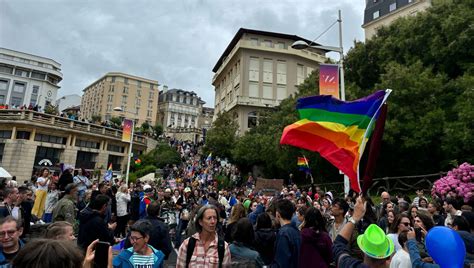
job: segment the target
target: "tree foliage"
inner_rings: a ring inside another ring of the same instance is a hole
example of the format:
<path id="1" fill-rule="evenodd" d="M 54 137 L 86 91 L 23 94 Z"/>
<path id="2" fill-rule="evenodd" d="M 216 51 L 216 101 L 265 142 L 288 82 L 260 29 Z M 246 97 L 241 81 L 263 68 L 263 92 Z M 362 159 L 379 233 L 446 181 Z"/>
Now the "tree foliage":
<path id="1" fill-rule="evenodd" d="M 376 176 L 388 176 L 422 174 L 449 169 L 452 163 L 474 161 L 474 95 L 473 58 L 474 28 L 471 23 L 474 21 L 473 2 L 463 1 L 451 3 L 439 1 L 427 11 L 418 15 L 399 19 L 388 27 L 381 28 L 376 37 L 365 42 L 356 42 L 345 58 L 346 98 L 352 100 L 366 96 L 377 90 L 389 88 L 393 90 L 388 102 L 388 114 L 382 148 L 377 167 Z M 318 76 L 315 72 L 300 86 L 296 95 L 282 101 L 280 105 L 261 117 L 258 126 L 252 129 L 236 140 L 235 147 L 227 142 L 225 148 L 231 148 L 233 159 L 243 170 L 249 170 L 256 166 L 260 167 L 267 178 L 284 178 L 290 172 L 301 178 L 305 175 L 297 171 L 296 158 L 304 154 L 309 159 L 316 181 L 343 181 L 336 169 L 318 154 L 289 146 L 280 146 L 279 142 L 284 127 L 296 121 L 298 117 L 295 107 L 297 98 L 318 93 Z"/>
<path id="2" fill-rule="evenodd" d="M 131 172 L 130 178 L 134 178 L 141 177 L 149 173 L 154 171 L 159 168 L 163 168 L 168 165 L 177 165 L 182 162 L 179 154 L 176 150 L 171 147 L 166 143 L 159 143 L 157 147 L 149 152 L 145 154 L 138 156 L 141 161 L 140 166 L 135 165 L 132 161 L 131 166 Z"/>
<path id="3" fill-rule="evenodd" d="M 206 144 L 204 150 L 206 154 L 211 152 L 214 156 L 218 156 L 224 158 L 232 159 L 231 149 L 235 146 L 237 135 L 236 135 L 238 128 L 237 124 L 229 112 L 219 113 L 216 119 L 213 123 L 212 127 L 207 133 L 206 140 Z"/>

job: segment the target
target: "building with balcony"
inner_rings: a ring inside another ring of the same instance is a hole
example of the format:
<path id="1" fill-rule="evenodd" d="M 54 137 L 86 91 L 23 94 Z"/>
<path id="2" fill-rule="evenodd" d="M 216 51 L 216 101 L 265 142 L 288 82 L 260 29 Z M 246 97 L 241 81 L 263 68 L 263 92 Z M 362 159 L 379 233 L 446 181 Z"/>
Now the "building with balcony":
<path id="1" fill-rule="evenodd" d="M 377 34 L 377 30 L 383 26 L 387 26 L 400 17 L 416 15 L 417 13 L 425 10 L 432 5 L 432 0 L 366 0 L 366 5 L 364 13 L 364 22 L 362 26 L 365 32 L 365 39 L 368 40 Z"/>
<path id="2" fill-rule="evenodd" d="M 192 91 L 187 91 L 180 89 L 174 89 L 168 90 L 165 85 L 163 91 L 160 92 L 159 97 L 158 122 L 163 126 L 164 133 L 166 136 L 182 140 L 189 140 L 197 142 L 202 138 L 202 133 L 199 127 L 198 120 L 201 115 L 202 109 L 205 102 Z"/>
<path id="3" fill-rule="evenodd" d="M 0 105 L 7 105 L 10 107 L 33 106 L 37 105 L 43 107 L 51 103 L 54 104 L 60 86 L 57 84 L 62 80 L 61 65 L 57 62 L 51 59 L 39 56 L 4 48 L 0 48 Z"/>
<path id="4" fill-rule="evenodd" d="M 277 106 L 281 101 L 297 91 L 297 86 L 302 83 L 307 76 L 319 68 L 319 64 L 326 61 L 325 50 L 311 48 L 303 50 L 296 50 L 291 48 L 292 43 L 298 40 L 303 40 L 310 43 L 312 41 L 293 35 L 240 28 L 213 68 L 214 76 L 212 82 L 215 89 L 215 99 L 214 120 L 219 113 L 226 111 L 230 112 L 239 125 L 239 135 L 243 135 L 246 131 L 258 124 L 258 119 L 262 110 Z M 315 46 L 320 44 L 311 43 Z"/>
<path id="5" fill-rule="evenodd" d="M 157 81 L 117 72 L 111 72 L 106 74 L 90 85 L 83 90 L 84 93 L 81 102 L 81 119 L 93 121 L 93 117 L 100 116 L 101 121 L 107 121 L 114 117 L 134 119 L 137 127 L 146 121 L 151 125 L 155 125 L 157 121 L 156 118 L 158 106 L 159 85 Z M 114 107 L 121 107 L 123 111 L 114 111 Z"/>
<path id="6" fill-rule="evenodd" d="M 31 178 L 32 174 L 44 166 L 59 172 L 61 163 L 72 165 L 77 168 L 84 168 L 89 171 L 100 169 L 104 173 L 110 163 L 115 173 L 125 173 L 127 165 L 127 159 L 129 142 L 122 142 L 122 131 L 102 126 L 28 110 L 10 110 L 0 109 L 0 165 L 18 178 L 18 181 L 22 182 Z M 139 135 L 134 135 L 133 148 L 134 155 L 139 155 L 156 147 L 156 141 Z"/>

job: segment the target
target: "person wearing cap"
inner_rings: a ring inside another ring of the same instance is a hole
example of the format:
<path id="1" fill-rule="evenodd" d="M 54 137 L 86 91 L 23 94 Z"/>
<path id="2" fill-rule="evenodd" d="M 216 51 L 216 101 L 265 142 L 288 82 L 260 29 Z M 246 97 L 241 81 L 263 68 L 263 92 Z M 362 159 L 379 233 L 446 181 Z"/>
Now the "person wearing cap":
<path id="1" fill-rule="evenodd" d="M 384 232 L 381 228 L 374 224 L 369 225 L 364 234 L 358 236 L 357 243 L 364 255 L 363 261 L 351 257 L 348 243 L 357 224 L 363 217 L 366 211 L 366 205 L 362 198 L 358 196 L 355 206 L 353 215 L 345 225 L 337 236 L 334 242 L 333 251 L 337 267 L 389 267 L 391 257 L 394 252 L 394 246 L 393 242 Z"/>
<path id="2" fill-rule="evenodd" d="M 191 188 L 187 186 L 184 190 L 184 195 L 181 196 L 178 200 L 176 204 L 176 206 L 180 212 L 179 215 L 179 221 L 177 230 L 175 238 L 175 248 L 177 248 L 178 249 L 181 244 L 181 236 L 183 231 L 187 228 L 189 221 L 189 214 L 192 208 L 193 202 L 194 202 L 191 197 Z"/>

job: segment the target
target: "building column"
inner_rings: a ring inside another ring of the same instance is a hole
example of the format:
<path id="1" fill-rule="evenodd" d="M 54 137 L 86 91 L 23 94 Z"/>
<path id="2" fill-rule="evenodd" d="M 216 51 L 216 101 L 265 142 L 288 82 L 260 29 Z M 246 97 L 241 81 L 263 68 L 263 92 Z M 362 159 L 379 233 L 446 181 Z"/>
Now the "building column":
<path id="1" fill-rule="evenodd" d="M 36 128 L 33 128 L 33 129 L 30 135 L 30 139 L 28 140 L 33 141 L 35 140 L 36 131 Z"/>

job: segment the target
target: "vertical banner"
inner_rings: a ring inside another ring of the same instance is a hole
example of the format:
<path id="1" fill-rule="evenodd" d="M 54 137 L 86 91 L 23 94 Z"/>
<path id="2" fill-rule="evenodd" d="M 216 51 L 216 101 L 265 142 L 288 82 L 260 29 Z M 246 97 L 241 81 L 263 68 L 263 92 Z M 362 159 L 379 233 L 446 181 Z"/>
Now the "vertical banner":
<path id="1" fill-rule="evenodd" d="M 320 64 L 320 68 L 319 87 L 320 91 L 319 94 L 322 95 L 331 95 L 339 100 L 339 65 L 333 64 Z"/>
<path id="2" fill-rule="evenodd" d="M 122 141 L 125 142 L 130 142 L 131 140 L 131 129 L 132 131 L 133 124 L 132 120 L 126 119 L 124 119 L 123 122 L 123 130 Z"/>

